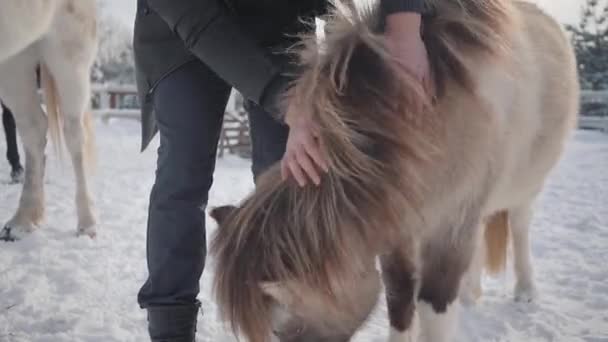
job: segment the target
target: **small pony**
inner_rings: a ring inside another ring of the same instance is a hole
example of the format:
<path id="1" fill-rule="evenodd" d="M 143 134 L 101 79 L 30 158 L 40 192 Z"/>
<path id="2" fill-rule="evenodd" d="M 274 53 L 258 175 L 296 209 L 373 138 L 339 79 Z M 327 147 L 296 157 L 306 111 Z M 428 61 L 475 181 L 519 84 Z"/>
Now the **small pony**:
<path id="1" fill-rule="evenodd" d="M 45 152 L 48 130 L 59 153 L 63 135 L 72 160 L 76 181 L 76 193 L 75 200 L 78 218 L 77 234 L 94 237 L 96 221 L 93 211 L 87 180 L 87 168 L 94 160 L 94 139 L 92 121 L 88 107 L 90 100 L 90 70 L 97 52 L 96 0 L 3 0 L 0 3 L 0 97 L 13 112 L 18 130 L 23 142 L 26 160 L 24 183 L 18 209 L 12 218 L 4 227 L 0 235 L 1 240 L 14 240 L 36 229 L 44 218 L 44 186 Z M 47 116 L 40 105 L 37 90 L 36 69 L 40 65 L 41 82 L 45 97 Z"/>
<path id="2" fill-rule="evenodd" d="M 214 290 L 223 317 L 230 322 L 234 332 L 254 342 L 267 342 L 273 333 L 282 341 L 342 342 L 350 340 L 375 307 L 384 280 L 392 341 L 414 341 L 413 317 L 418 312 L 421 338 L 425 341 L 448 341 L 454 336 L 455 310 L 461 282 L 479 244 L 483 226 L 506 212 L 514 217 L 524 217 L 563 151 L 564 145 L 575 126 L 579 92 L 574 51 L 557 23 L 532 4 L 508 0 L 429 0 L 423 35 L 428 50 L 437 91 L 436 98 L 430 100 L 418 82 L 388 53 L 381 33 L 383 22 L 376 7 L 360 9 L 339 3 L 326 19 L 326 37 L 320 43 L 311 35 L 299 52 L 303 72 L 292 86 L 286 99 L 317 122 L 320 132 L 320 141 L 331 165 L 320 186 L 298 187 L 293 181 L 282 181 L 278 164 L 261 177 L 254 192 L 237 207 L 223 206 L 210 212 L 220 225 L 210 248 L 216 262 Z M 381 274 L 376 269 L 379 258 Z"/>

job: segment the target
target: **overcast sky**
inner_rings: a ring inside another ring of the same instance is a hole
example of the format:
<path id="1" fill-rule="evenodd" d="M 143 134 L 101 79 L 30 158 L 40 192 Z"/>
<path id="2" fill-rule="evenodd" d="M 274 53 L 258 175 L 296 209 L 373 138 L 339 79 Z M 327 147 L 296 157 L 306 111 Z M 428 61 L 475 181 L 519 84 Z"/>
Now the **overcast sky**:
<path id="1" fill-rule="evenodd" d="M 568 23 L 572 24 L 577 22 L 580 12 L 580 8 L 584 1 L 585 0 L 529 0 L 537 3 L 549 13 L 563 23 Z M 127 23 L 132 25 L 134 14 L 135 14 L 136 0 L 102 0 L 107 3 L 113 12 Z"/>

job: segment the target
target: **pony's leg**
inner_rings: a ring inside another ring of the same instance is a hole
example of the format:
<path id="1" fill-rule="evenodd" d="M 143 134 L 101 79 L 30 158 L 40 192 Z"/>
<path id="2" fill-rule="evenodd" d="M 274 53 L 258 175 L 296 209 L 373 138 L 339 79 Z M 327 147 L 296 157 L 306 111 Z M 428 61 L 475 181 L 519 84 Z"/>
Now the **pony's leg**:
<path id="1" fill-rule="evenodd" d="M 416 282 L 415 281 L 415 268 L 413 260 L 402 250 L 397 250 L 389 254 L 380 257 L 383 281 L 385 286 L 387 307 L 391 327 L 389 338 L 389 342 L 415 342 L 417 338 L 414 325 L 415 309 L 415 304 L 414 299 Z"/>
<path id="2" fill-rule="evenodd" d="M 88 129 L 90 124 L 90 117 L 86 117 L 88 107 L 90 88 L 88 69 L 86 66 L 69 65 L 62 63 L 49 64 L 50 75 L 45 76 L 54 78 L 57 88 L 60 110 L 63 121 L 63 130 L 66 146 L 71 157 L 76 181 L 76 192 L 75 197 L 78 219 L 77 234 L 95 237 L 96 233 L 95 227 L 96 223 L 88 184 L 87 173 L 88 162 L 92 161 L 93 155 L 92 129 Z"/>
<path id="3" fill-rule="evenodd" d="M 536 296 L 536 291 L 533 278 L 533 272 L 530 254 L 529 229 L 532 216 L 532 205 L 525 205 L 510 211 L 512 239 L 513 243 L 514 261 L 514 269 L 516 277 L 515 296 L 515 300 L 529 302 L 533 300 Z"/>
<path id="4" fill-rule="evenodd" d="M 438 230 L 438 234 L 422 247 L 421 259 L 422 263 L 421 282 L 417 306 L 420 322 L 421 340 L 427 342 L 439 342 L 450 341 L 454 338 L 459 306 L 458 296 L 461 279 L 469 266 L 474 252 L 476 231 L 480 227 L 478 217 L 464 217 L 464 223 Z"/>
<path id="5" fill-rule="evenodd" d="M 17 211 L 4 227 L 1 236 L 2 240 L 13 240 L 22 237 L 24 233 L 32 232 L 41 222 L 44 216 L 44 187 L 43 183 L 45 164 L 44 152 L 46 145 L 47 119 L 41 108 L 36 88 L 35 68 L 37 64 L 32 51 L 27 50 L 19 55 L 4 62 L 0 66 L 0 97 L 13 112 L 17 128 L 21 136 L 25 151 L 25 174 L 23 187 Z"/>
<path id="6" fill-rule="evenodd" d="M 478 228 L 475 248 L 472 260 L 470 266 L 463 279 L 462 287 L 460 293 L 460 299 L 463 304 L 468 305 L 474 305 L 482 295 L 483 291 L 482 286 L 482 279 L 485 260 L 485 249 L 486 247 L 484 239 L 485 230 L 486 228 L 484 224 L 480 224 Z"/>

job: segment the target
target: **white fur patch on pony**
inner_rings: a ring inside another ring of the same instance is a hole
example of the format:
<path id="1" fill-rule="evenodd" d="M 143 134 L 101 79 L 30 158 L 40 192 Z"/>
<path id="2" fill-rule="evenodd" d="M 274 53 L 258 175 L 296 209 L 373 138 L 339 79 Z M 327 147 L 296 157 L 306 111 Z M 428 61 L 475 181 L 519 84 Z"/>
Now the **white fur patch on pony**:
<path id="1" fill-rule="evenodd" d="M 438 313 L 434 310 L 432 306 L 425 302 L 420 301 L 417 306 L 420 322 L 420 342 L 445 342 L 452 341 L 456 333 L 456 326 L 459 308 L 458 301 L 455 301 L 448 306 L 446 312 Z"/>

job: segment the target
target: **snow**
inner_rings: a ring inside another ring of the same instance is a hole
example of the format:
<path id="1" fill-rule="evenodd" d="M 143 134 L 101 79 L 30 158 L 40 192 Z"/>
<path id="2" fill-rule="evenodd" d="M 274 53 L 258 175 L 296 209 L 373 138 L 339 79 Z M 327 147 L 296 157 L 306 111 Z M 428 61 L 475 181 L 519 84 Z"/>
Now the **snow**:
<path id="1" fill-rule="evenodd" d="M 97 123 L 98 168 L 92 182 L 99 219 L 97 240 L 75 237 L 76 218 L 73 203 L 73 177 L 69 163 L 60 163 L 49 148 L 47 178 L 47 221 L 43 228 L 20 242 L 0 244 L 0 341 L 13 342 L 73 341 L 110 342 L 146 341 L 145 315 L 136 302 L 136 293 L 146 276 L 145 249 L 145 230 L 147 203 L 155 166 L 155 147 L 141 154 L 138 150 L 140 141 L 138 124 L 130 121 L 111 121 L 108 125 Z M 512 299 L 513 276 L 511 271 L 497 279 L 484 279 L 484 296 L 478 306 L 461 308 L 458 341 L 536 341 L 593 342 L 608 341 L 608 135 L 589 131 L 578 131 L 568 146 L 566 155 L 552 174 L 540 199 L 532 230 L 533 259 L 540 298 L 533 304 L 515 303 Z M 229 156 L 219 160 L 210 197 L 210 206 L 236 202 L 253 188 L 248 161 Z M 210 283 L 213 272 L 210 261 L 201 281 L 201 294 L 205 315 L 199 319 L 198 341 L 236 341 L 217 317 L 210 291 Z M 0 220 L 7 220 L 17 205 L 20 186 L 8 185 L 9 164 L 0 159 Z M 355 341 L 386 342 L 389 331 L 383 302 Z M 4 136 L 0 136 L 0 152 L 5 150 Z M 214 223 L 208 219 L 209 235 L 215 228 Z"/>

